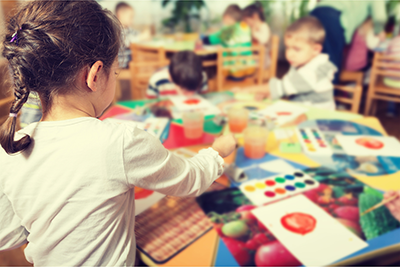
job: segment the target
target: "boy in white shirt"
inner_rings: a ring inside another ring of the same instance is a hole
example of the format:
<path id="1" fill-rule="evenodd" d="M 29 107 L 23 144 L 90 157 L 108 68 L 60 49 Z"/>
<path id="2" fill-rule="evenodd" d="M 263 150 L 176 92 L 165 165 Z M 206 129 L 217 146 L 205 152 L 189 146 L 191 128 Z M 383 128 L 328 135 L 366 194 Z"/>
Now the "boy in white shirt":
<path id="1" fill-rule="evenodd" d="M 308 16 L 298 20 L 288 27 L 285 34 L 286 58 L 289 62 L 291 66 L 287 74 L 281 79 L 272 78 L 267 85 L 256 86 L 248 89 L 248 91 L 257 92 L 260 98 L 267 97 L 274 99 L 285 97 L 292 101 L 327 109 L 334 110 L 335 106 L 333 91 L 334 87 L 332 81 L 337 68 L 330 62 L 327 54 L 321 53 L 323 44 L 325 37 L 325 32 L 323 26 L 316 18 Z"/>

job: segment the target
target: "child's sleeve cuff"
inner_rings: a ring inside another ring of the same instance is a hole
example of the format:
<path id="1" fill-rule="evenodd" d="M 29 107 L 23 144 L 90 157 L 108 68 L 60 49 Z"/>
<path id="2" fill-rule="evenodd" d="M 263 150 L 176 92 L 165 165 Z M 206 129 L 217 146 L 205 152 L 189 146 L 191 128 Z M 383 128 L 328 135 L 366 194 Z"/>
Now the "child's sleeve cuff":
<path id="1" fill-rule="evenodd" d="M 284 94 L 282 86 L 282 82 L 276 78 L 271 78 L 269 82 L 270 96 L 272 100 L 280 99 L 280 98 L 284 96 Z"/>
<path id="2" fill-rule="evenodd" d="M 209 148 L 200 150 L 199 153 L 200 154 L 206 154 L 210 155 L 214 158 L 217 163 L 218 167 L 218 177 L 222 175 L 224 170 L 224 161 L 222 157 L 221 157 L 217 151 L 210 147 Z"/>

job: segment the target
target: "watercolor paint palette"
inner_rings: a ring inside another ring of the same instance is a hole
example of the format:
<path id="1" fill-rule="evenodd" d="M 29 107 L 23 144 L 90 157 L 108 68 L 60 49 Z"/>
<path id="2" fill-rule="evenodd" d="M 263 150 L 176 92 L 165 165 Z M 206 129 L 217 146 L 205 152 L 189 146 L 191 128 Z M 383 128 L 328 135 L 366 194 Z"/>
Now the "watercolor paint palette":
<path id="1" fill-rule="evenodd" d="M 243 193 L 252 203 L 256 205 L 260 205 L 275 201 L 279 199 L 285 198 L 289 196 L 301 193 L 318 187 L 319 183 L 308 175 L 300 171 L 296 170 L 295 172 L 273 176 L 263 179 L 252 180 L 244 183 L 239 186 L 239 188 Z"/>
<path id="2" fill-rule="evenodd" d="M 315 155 L 332 155 L 333 153 L 328 142 L 325 139 L 322 133 L 316 128 L 297 128 L 296 131 L 297 136 L 303 149 L 305 153 Z"/>

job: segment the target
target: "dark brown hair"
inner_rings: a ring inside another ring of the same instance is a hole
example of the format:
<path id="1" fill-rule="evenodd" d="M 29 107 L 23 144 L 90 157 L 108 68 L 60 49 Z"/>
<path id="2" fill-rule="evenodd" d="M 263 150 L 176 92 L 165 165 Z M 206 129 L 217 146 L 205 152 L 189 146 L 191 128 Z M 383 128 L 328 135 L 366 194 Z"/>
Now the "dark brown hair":
<path id="1" fill-rule="evenodd" d="M 307 42 L 310 42 L 316 44 L 323 44 L 325 39 L 325 30 L 323 26 L 319 20 L 315 17 L 311 16 L 306 16 L 297 20 L 293 23 L 286 29 L 285 36 L 288 37 L 300 33 L 304 34 Z"/>
<path id="2" fill-rule="evenodd" d="M 121 44 L 121 31 L 119 22 L 111 12 L 103 10 L 95 0 L 75 1 L 71 0 L 53 1 L 34 0 L 22 5 L 16 15 L 12 17 L 8 25 L 4 42 L 3 56 L 9 61 L 10 70 L 13 77 L 15 99 L 9 113 L 18 113 L 23 105 L 27 100 L 30 92 L 35 91 L 39 94 L 43 107 L 43 112 L 47 111 L 51 106 L 53 96 L 67 93 L 74 88 L 73 84 L 78 73 L 85 68 L 90 67 L 97 61 L 103 61 L 105 70 L 108 74 L 111 67 L 118 54 Z M 10 116 L 6 122 L 0 127 L 0 144 L 8 154 L 20 152 L 27 148 L 31 142 L 31 138 L 27 135 L 18 141 L 14 141 L 16 118 Z"/>
<path id="3" fill-rule="evenodd" d="M 169 72 L 173 82 L 182 88 L 189 91 L 198 91 L 200 88 L 203 80 L 202 67 L 202 61 L 200 57 L 196 55 L 193 51 L 181 51 L 175 54 L 171 59 L 169 67 Z"/>
<path id="4" fill-rule="evenodd" d="M 261 4 L 258 2 L 255 3 L 250 5 L 245 8 L 242 12 L 243 19 L 244 18 L 252 17 L 254 14 L 258 14 L 260 20 L 265 22 L 265 18 Z"/>
<path id="5" fill-rule="evenodd" d="M 242 18 L 242 11 L 240 7 L 236 4 L 230 4 L 225 10 L 223 14 L 223 16 L 229 16 L 233 18 L 236 22 L 240 22 Z"/>

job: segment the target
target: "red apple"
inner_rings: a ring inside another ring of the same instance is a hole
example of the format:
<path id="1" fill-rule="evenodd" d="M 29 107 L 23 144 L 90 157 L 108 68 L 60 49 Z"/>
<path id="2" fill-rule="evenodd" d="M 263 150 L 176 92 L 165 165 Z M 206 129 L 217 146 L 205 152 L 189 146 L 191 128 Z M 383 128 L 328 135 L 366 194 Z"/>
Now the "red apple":
<path id="1" fill-rule="evenodd" d="M 302 264 L 278 241 L 274 241 L 261 246 L 257 250 L 255 257 L 255 264 L 258 266 L 299 266 Z"/>

